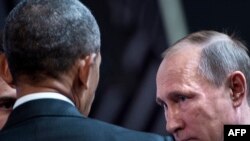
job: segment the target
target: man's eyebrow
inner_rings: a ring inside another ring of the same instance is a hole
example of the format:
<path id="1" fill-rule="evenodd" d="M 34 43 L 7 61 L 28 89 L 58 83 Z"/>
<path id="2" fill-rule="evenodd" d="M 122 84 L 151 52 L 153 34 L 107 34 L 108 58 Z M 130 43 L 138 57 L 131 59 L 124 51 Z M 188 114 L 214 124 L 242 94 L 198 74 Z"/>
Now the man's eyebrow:
<path id="1" fill-rule="evenodd" d="M 185 92 L 180 91 L 176 90 L 177 91 L 173 91 L 168 94 L 169 97 L 174 97 L 178 95 L 185 95 Z"/>
<path id="2" fill-rule="evenodd" d="M 169 92 L 168 97 L 175 97 L 177 95 L 183 95 L 184 93 L 180 91 L 176 90 L 176 91 Z M 156 99 L 156 103 L 161 106 L 166 105 L 165 103 L 161 98 L 157 97 Z"/>

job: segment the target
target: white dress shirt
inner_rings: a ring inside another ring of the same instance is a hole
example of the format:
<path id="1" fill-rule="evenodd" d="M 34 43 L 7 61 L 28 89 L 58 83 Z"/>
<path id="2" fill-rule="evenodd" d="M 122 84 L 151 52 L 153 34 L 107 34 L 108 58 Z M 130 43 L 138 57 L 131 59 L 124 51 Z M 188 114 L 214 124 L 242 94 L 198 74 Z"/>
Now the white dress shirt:
<path id="1" fill-rule="evenodd" d="M 27 102 L 29 101 L 41 99 L 56 99 L 60 100 L 65 101 L 73 105 L 75 104 L 70 100 L 70 99 L 63 95 L 58 93 L 52 92 L 41 92 L 37 93 L 32 93 L 19 98 L 19 100 L 18 98 L 13 107 L 13 109 L 14 109 L 22 104 Z"/>

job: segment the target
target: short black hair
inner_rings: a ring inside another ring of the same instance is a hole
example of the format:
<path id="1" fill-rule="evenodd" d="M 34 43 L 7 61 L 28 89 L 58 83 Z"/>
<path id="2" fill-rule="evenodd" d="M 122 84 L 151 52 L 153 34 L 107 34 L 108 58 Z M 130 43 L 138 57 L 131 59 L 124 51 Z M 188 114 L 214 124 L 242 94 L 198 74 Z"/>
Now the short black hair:
<path id="1" fill-rule="evenodd" d="M 100 51 L 100 32 L 96 20 L 87 7 L 77 0 L 23 0 L 13 9 L 7 18 L 4 30 L 4 52 L 6 53 L 11 73 L 13 76 L 14 82 L 22 75 L 29 76 L 27 77 L 33 81 L 39 81 L 44 76 L 48 77 L 59 78 L 60 74 L 68 71 L 74 64 L 76 60 L 92 53 L 96 53 Z"/>

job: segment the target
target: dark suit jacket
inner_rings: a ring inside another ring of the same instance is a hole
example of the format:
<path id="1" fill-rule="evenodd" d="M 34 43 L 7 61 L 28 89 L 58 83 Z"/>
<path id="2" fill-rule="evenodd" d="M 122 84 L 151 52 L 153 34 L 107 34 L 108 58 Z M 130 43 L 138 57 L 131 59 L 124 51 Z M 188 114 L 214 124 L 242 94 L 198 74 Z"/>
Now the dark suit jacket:
<path id="1" fill-rule="evenodd" d="M 127 129 L 113 125 L 109 124 L 82 116 L 74 106 L 64 101 L 52 99 L 41 99 L 39 100 L 34 100 L 23 104 L 16 108 L 11 114 L 5 126 L 0 133 L 0 141 L 169 141 L 172 139 L 169 137 L 163 137 L 158 135 L 140 132 Z"/>

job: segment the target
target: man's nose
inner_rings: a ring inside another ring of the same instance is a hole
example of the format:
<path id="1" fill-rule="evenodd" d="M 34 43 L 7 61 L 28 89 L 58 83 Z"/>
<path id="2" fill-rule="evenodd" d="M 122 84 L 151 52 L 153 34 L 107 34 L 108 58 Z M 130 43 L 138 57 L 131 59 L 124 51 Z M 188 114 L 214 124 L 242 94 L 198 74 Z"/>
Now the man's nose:
<path id="1" fill-rule="evenodd" d="M 166 126 L 166 130 L 170 133 L 173 134 L 177 132 L 177 131 L 182 129 L 184 127 L 184 123 L 180 114 L 180 111 L 178 110 L 167 110 L 169 111 L 165 111 Z"/>

